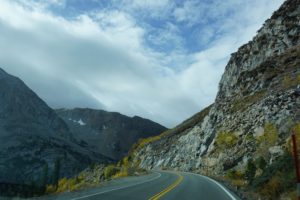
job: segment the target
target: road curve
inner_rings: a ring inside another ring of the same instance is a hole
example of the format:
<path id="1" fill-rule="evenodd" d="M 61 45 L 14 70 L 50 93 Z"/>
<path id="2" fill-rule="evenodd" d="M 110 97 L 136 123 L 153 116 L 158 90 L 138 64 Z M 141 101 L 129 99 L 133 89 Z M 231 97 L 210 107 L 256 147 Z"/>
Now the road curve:
<path id="1" fill-rule="evenodd" d="M 53 200 L 125 200 L 123 199 L 133 200 L 191 200 L 195 199 L 200 200 L 239 200 L 239 198 L 219 183 L 207 177 L 196 174 L 184 172 L 157 171 L 147 175 L 138 177 L 130 177 L 111 181 L 100 187 L 82 191 L 67 193 L 57 196 L 52 196 L 40 198 L 38 199 Z"/>

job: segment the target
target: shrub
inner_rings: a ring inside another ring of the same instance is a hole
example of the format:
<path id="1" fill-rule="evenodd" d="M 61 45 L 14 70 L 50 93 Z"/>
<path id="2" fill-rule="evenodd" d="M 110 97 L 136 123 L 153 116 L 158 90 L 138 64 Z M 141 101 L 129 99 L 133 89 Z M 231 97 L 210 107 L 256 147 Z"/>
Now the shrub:
<path id="1" fill-rule="evenodd" d="M 60 192 L 67 191 L 69 187 L 68 186 L 68 180 L 65 178 L 63 178 L 58 181 L 58 186 L 56 192 Z"/>
<path id="2" fill-rule="evenodd" d="M 230 170 L 226 173 L 225 178 L 229 181 L 230 181 L 232 185 L 239 187 L 241 187 L 245 185 L 244 175 L 241 171 L 233 170 L 235 169 L 231 170 Z"/>
<path id="3" fill-rule="evenodd" d="M 264 127 L 264 134 L 258 137 L 258 144 L 260 145 L 273 146 L 275 145 L 278 138 L 278 131 L 275 125 L 274 125 L 270 123 L 266 123 Z"/>
<path id="4" fill-rule="evenodd" d="M 52 185 L 47 185 L 46 188 L 46 194 L 50 194 L 55 192 L 56 190 L 56 186 Z"/>
<path id="5" fill-rule="evenodd" d="M 278 137 L 278 132 L 276 126 L 270 123 L 266 123 L 264 126 L 264 131 L 263 135 L 259 136 L 257 139 L 257 154 L 262 156 L 265 160 L 268 160 L 270 155 L 269 152 L 269 148 L 275 145 L 277 141 Z"/>
<path id="6" fill-rule="evenodd" d="M 123 158 L 122 161 L 122 166 L 126 166 L 126 168 L 129 164 L 129 157 L 127 156 Z"/>
<path id="7" fill-rule="evenodd" d="M 250 142 L 254 142 L 255 140 L 254 136 L 252 135 L 254 134 L 247 134 L 245 138 L 245 140 L 246 140 Z"/>
<path id="8" fill-rule="evenodd" d="M 276 199 L 281 192 L 282 190 L 282 184 L 280 179 L 278 175 L 273 177 L 272 176 L 271 180 L 260 189 L 260 192 L 263 197 L 267 197 L 269 199 Z"/>
<path id="9" fill-rule="evenodd" d="M 64 178 L 60 179 L 58 183 L 58 186 L 56 191 L 51 191 L 54 192 L 59 192 L 57 193 L 68 191 L 73 191 L 79 189 L 79 188 L 81 185 L 81 183 L 77 177 L 73 178 L 69 178 L 71 179 Z"/>
<path id="10" fill-rule="evenodd" d="M 294 169 L 294 165 L 292 155 L 289 151 L 285 151 L 283 155 L 281 156 L 270 165 L 266 167 L 262 174 L 254 179 L 251 185 L 253 188 L 259 191 L 264 195 L 271 195 L 271 193 L 277 194 L 294 190 L 296 185 L 296 179 Z M 280 184 L 277 184 L 279 180 Z"/>
<path id="11" fill-rule="evenodd" d="M 104 175 L 105 179 L 109 179 L 114 175 L 119 172 L 119 168 L 118 168 L 113 165 L 111 165 L 107 166 L 104 170 Z"/>
<path id="12" fill-rule="evenodd" d="M 69 179 L 68 182 L 69 182 L 68 187 L 69 190 L 72 191 L 79 189 L 80 183 L 77 178 L 71 178 L 73 179 Z"/>
<path id="13" fill-rule="evenodd" d="M 258 167 L 259 168 L 263 170 L 264 170 L 267 164 L 265 160 L 261 155 L 256 161 L 256 164 Z"/>
<path id="14" fill-rule="evenodd" d="M 221 132 L 217 135 L 216 140 L 217 147 L 218 146 L 222 148 L 222 149 L 227 148 L 231 148 L 235 145 L 237 144 L 238 138 L 234 133 Z"/>
<path id="15" fill-rule="evenodd" d="M 121 170 L 114 175 L 113 174 L 113 178 L 127 177 L 129 174 L 129 172 L 128 167 L 122 167 Z"/>
<path id="16" fill-rule="evenodd" d="M 227 172 L 225 177 L 229 179 L 240 179 L 244 178 L 244 174 L 240 171 L 238 171 L 234 169 L 233 169 L 231 170 L 230 170 Z"/>
<path id="17" fill-rule="evenodd" d="M 249 159 L 247 164 L 245 173 L 245 177 L 249 182 L 251 184 L 255 176 L 256 170 L 257 169 L 255 164 L 254 163 L 252 159 Z"/>

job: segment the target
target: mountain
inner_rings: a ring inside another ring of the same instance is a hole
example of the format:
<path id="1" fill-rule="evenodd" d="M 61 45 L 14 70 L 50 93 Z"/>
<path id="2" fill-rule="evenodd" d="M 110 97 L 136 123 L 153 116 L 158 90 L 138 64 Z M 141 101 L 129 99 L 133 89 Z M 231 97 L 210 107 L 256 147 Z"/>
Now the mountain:
<path id="1" fill-rule="evenodd" d="M 239 48 L 237 52 L 232 54 L 219 85 L 219 90 L 215 101 L 212 105 L 170 131 L 155 139 L 148 139 L 135 146 L 131 153 L 131 161 L 140 163 L 140 167 L 149 169 L 158 168 L 174 169 L 185 171 L 192 171 L 228 180 L 237 187 L 242 188 L 247 186 L 266 199 L 276 199 L 285 192 L 295 190 L 293 165 L 290 150 L 290 142 L 291 130 L 295 131 L 300 138 L 300 43 L 300 0 L 287 0 L 264 24 L 251 41 Z"/>
<path id="2" fill-rule="evenodd" d="M 70 110 L 64 109 L 56 110 L 57 114 L 67 123 L 75 137 L 85 142 L 87 146 L 93 147 L 95 151 L 116 160 L 118 160 L 127 154 L 132 145 L 142 138 L 145 138 L 157 135 L 166 130 L 166 128 L 152 121 L 137 116 L 131 117 L 133 118 L 114 112 L 108 112 L 101 110 L 86 109 L 80 108 Z"/>
<path id="3" fill-rule="evenodd" d="M 32 182 L 41 183 L 42 174 L 49 174 L 44 179 L 48 182 L 53 182 L 52 176 L 55 166 L 55 163 L 60 163 L 60 166 L 56 166 L 60 168 L 59 177 L 72 176 L 93 162 L 100 162 L 104 163 L 111 162 L 111 159 L 97 153 L 82 145 L 74 138 L 67 125 L 57 114 L 18 78 L 8 74 L 4 70 L 0 69 L 0 160 L 0 183 L 13 184 L 31 184 Z M 47 173 L 43 169 L 48 168 Z"/>

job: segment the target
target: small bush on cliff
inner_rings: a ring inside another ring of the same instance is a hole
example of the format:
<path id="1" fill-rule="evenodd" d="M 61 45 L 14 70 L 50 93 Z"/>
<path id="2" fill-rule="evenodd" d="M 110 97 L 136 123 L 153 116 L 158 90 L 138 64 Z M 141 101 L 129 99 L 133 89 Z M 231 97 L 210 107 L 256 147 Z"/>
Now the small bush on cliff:
<path id="1" fill-rule="evenodd" d="M 125 177 L 129 176 L 128 167 L 122 167 L 117 173 L 112 176 L 112 178 L 118 178 Z"/>
<path id="2" fill-rule="evenodd" d="M 224 132 L 220 132 L 217 136 L 216 138 L 216 142 L 217 146 L 223 149 L 228 148 L 230 148 L 236 145 L 238 140 L 238 137 L 233 133 Z"/>
<path id="3" fill-rule="evenodd" d="M 285 151 L 283 155 L 281 156 L 270 165 L 266 167 L 262 174 L 254 179 L 252 183 L 251 182 L 251 186 L 263 196 L 269 199 L 273 199 L 283 192 L 290 192 L 295 190 L 296 188 L 296 179 L 294 169 L 294 165 L 291 152 Z"/>
<path id="4" fill-rule="evenodd" d="M 150 143 L 157 141 L 170 134 L 171 132 L 172 131 L 168 130 L 164 132 L 159 135 L 147 138 L 139 139 L 137 143 L 134 145 L 132 149 L 136 149 L 135 150 L 143 148 L 144 146 Z"/>
<path id="5" fill-rule="evenodd" d="M 264 126 L 264 131 L 263 135 L 259 136 L 257 139 L 257 154 L 261 156 L 266 160 L 268 160 L 270 155 L 269 152 L 269 148 L 275 145 L 278 139 L 278 131 L 275 125 L 270 123 L 266 123 Z"/>
<path id="6" fill-rule="evenodd" d="M 258 141 L 259 145 L 275 146 L 273 145 L 275 145 L 278 138 L 278 131 L 275 125 L 271 123 L 266 123 L 264 127 L 264 134 L 259 137 L 258 136 Z"/>
<path id="7" fill-rule="evenodd" d="M 261 155 L 256 161 L 255 159 L 256 164 L 259 169 L 264 170 L 267 165 L 267 163 L 263 157 Z"/>
<path id="8" fill-rule="evenodd" d="M 230 170 L 226 173 L 225 178 L 229 181 L 230 181 L 231 184 L 237 187 L 241 187 L 245 185 L 244 174 L 240 171 L 233 169 L 231 170 Z"/>
<path id="9" fill-rule="evenodd" d="M 113 165 L 111 165 L 107 166 L 104 170 L 104 175 L 105 179 L 109 179 L 120 171 L 121 170 L 117 167 Z"/>
<path id="10" fill-rule="evenodd" d="M 246 167 L 245 173 L 245 177 L 249 182 L 251 184 L 255 176 L 255 174 L 257 169 L 255 164 L 252 159 L 249 159 Z"/>
<path id="11" fill-rule="evenodd" d="M 68 183 L 68 179 L 64 178 L 62 180 L 61 178 L 58 182 L 57 192 L 61 192 L 66 191 L 69 189 Z"/>

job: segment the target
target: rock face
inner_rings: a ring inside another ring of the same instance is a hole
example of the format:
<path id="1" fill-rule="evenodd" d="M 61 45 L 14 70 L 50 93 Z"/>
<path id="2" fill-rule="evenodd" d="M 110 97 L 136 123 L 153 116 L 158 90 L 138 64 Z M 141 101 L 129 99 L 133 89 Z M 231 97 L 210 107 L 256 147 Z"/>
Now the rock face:
<path id="1" fill-rule="evenodd" d="M 42 170 L 48 164 L 48 181 L 51 181 L 55 161 L 60 159 L 60 172 L 59 176 L 70 176 L 81 170 L 92 162 L 109 162 L 111 159 L 94 152 L 78 143 L 74 138 L 65 122 L 32 91 L 19 79 L 8 74 L 0 68 L 0 162 L 0 183 L 21 184 L 28 184 L 34 181 L 38 184 L 41 178 Z"/>
<path id="2" fill-rule="evenodd" d="M 115 112 L 108 112 L 101 110 L 85 109 L 77 108 L 72 110 L 60 109 L 56 111 L 61 118 L 67 123 L 75 137 L 81 140 L 83 145 L 87 145 L 94 148 L 93 149 L 97 152 L 107 156 L 113 159 L 118 160 L 127 154 L 132 145 L 138 141 L 138 139 L 154 136 L 159 134 L 166 130 L 166 128 L 152 121 L 135 116 L 131 118 Z"/>
<path id="3" fill-rule="evenodd" d="M 265 23 L 253 40 L 239 48 L 237 52 L 232 55 L 220 82 L 217 97 L 213 105 L 207 108 L 203 117 L 194 119 L 194 124 L 176 133 L 164 137 L 160 140 L 150 143 L 135 151 L 133 158 L 141 167 L 149 169 L 156 168 L 163 168 L 197 172 L 218 175 L 223 175 L 226 170 L 244 168 L 249 158 L 255 159 L 260 154 L 270 163 L 282 152 L 282 148 L 290 135 L 290 128 L 300 121 L 300 32 L 300 0 L 288 0 Z M 266 137 L 265 152 L 257 144 Z"/>

